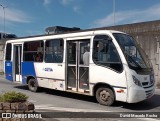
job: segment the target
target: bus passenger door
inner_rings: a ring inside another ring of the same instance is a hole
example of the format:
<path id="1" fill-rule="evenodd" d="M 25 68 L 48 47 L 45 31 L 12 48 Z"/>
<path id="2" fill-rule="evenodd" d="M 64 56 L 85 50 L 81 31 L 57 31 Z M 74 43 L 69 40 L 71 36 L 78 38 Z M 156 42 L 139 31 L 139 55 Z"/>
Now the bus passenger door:
<path id="1" fill-rule="evenodd" d="M 85 93 L 89 92 L 89 60 L 90 52 L 89 54 L 90 48 L 90 40 L 88 39 L 84 39 L 86 40 L 78 40 L 68 41 L 67 44 L 67 77 L 67 90 L 71 90 L 73 91 Z"/>
<path id="2" fill-rule="evenodd" d="M 21 66 L 21 61 L 22 49 L 22 45 L 20 44 L 16 45 L 14 45 L 14 49 L 13 60 L 13 71 L 14 75 L 13 73 L 14 79 L 17 83 L 18 82 L 22 82 Z"/>

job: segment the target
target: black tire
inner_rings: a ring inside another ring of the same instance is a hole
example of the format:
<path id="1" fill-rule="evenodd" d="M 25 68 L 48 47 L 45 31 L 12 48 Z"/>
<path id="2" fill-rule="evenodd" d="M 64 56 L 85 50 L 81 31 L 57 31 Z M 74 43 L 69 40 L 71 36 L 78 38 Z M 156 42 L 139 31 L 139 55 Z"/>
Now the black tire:
<path id="1" fill-rule="evenodd" d="M 38 90 L 38 86 L 37 81 L 33 78 L 31 78 L 28 82 L 28 86 L 29 90 L 33 92 L 37 92 Z"/>
<path id="2" fill-rule="evenodd" d="M 97 100 L 101 105 L 110 106 L 114 103 L 115 99 L 114 93 L 113 92 L 110 88 L 104 87 L 99 87 L 96 91 L 96 98 Z"/>

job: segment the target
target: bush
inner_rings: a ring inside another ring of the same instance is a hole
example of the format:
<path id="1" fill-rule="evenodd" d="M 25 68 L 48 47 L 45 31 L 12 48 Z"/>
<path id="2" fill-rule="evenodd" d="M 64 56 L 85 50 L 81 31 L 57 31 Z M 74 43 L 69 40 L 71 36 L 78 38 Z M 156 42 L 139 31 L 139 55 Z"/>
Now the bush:
<path id="1" fill-rule="evenodd" d="M 0 102 L 3 102 L 3 99 L 1 93 L 0 96 Z"/>
<path id="2" fill-rule="evenodd" d="M 28 98 L 29 97 L 25 94 L 19 92 L 11 91 L 9 92 L 7 92 L 1 95 L 0 96 L 0 102 L 8 102 L 12 103 L 17 102 L 25 102 Z"/>

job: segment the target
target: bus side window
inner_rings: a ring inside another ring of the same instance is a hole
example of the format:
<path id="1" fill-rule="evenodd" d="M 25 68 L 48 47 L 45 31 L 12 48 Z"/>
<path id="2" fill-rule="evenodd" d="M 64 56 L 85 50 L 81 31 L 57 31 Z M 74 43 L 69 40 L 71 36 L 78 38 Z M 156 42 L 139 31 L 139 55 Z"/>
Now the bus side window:
<path id="1" fill-rule="evenodd" d="M 6 60 L 10 61 L 11 59 L 11 55 L 12 47 L 11 43 L 7 43 L 6 48 L 6 53 L 5 60 Z"/>
<path id="2" fill-rule="evenodd" d="M 118 53 L 112 41 L 109 36 L 105 35 L 98 35 L 94 37 L 93 48 L 93 60 L 95 64 L 104 66 L 109 67 L 119 72 L 123 71 L 122 70 L 122 64 Z"/>
<path id="3" fill-rule="evenodd" d="M 51 40 L 47 40 L 45 44 L 45 62 L 48 63 L 62 63 L 63 61 L 63 50 L 64 44 L 63 39 L 55 39 Z"/>
<path id="4" fill-rule="evenodd" d="M 24 50 L 23 48 L 24 52 L 23 50 L 24 53 L 23 56 L 24 54 L 23 59 L 25 61 L 29 61 L 42 62 L 43 60 L 43 54 L 44 42 L 42 41 L 35 41 L 31 42 L 25 42 L 24 45 Z"/>

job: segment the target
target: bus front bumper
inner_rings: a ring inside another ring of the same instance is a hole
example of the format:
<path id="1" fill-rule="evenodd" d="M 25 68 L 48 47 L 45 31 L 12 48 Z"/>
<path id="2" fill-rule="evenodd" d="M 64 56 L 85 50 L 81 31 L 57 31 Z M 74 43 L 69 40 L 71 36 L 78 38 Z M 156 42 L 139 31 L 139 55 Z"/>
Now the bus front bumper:
<path id="1" fill-rule="evenodd" d="M 152 97 L 154 94 L 155 90 L 155 86 L 153 86 L 149 88 L 145 88 L 133 85 L 133 87 L 132 85 L 129 89 L 127 100 L 128 103 L 136 103 L 147 99 Z"/>

